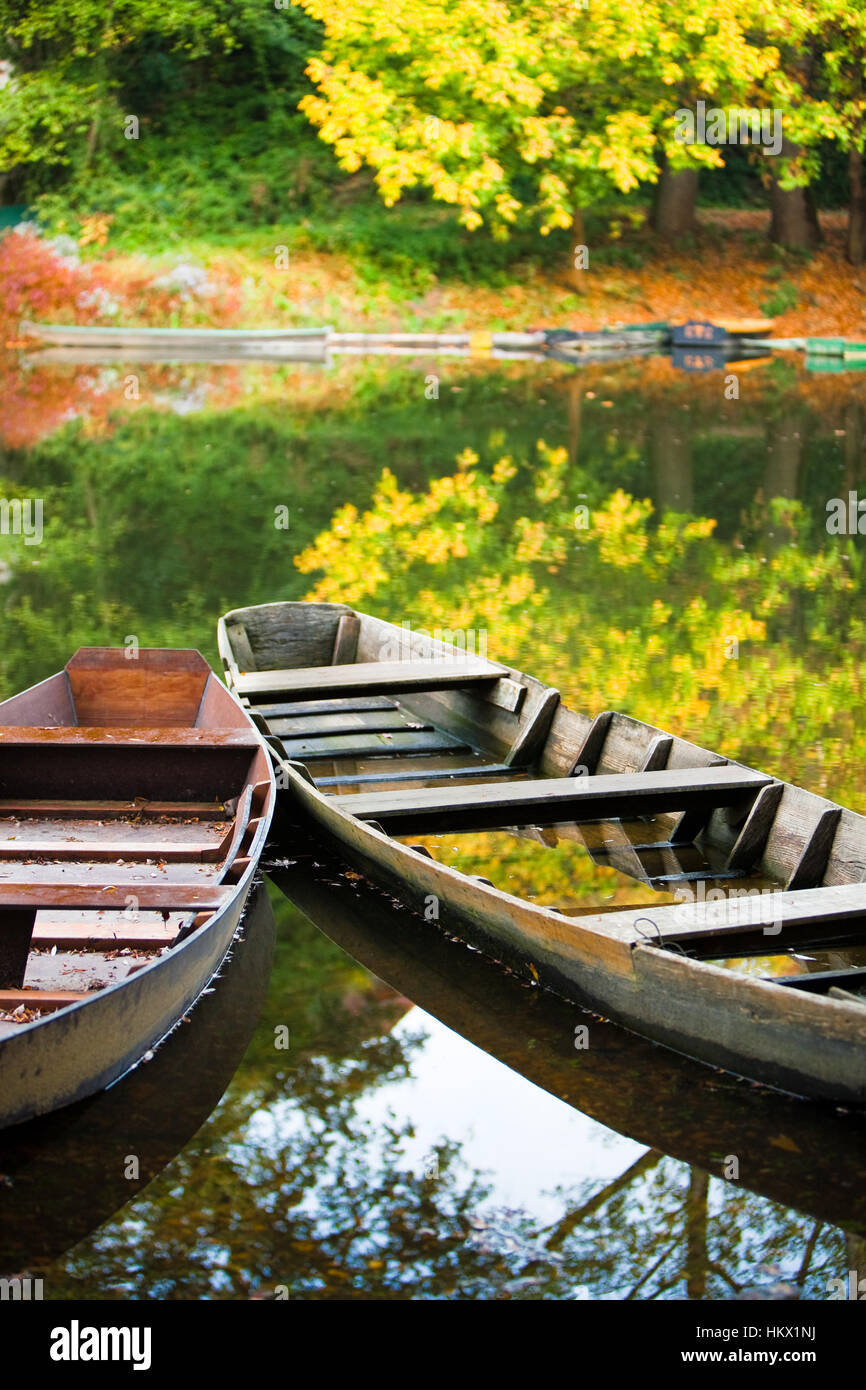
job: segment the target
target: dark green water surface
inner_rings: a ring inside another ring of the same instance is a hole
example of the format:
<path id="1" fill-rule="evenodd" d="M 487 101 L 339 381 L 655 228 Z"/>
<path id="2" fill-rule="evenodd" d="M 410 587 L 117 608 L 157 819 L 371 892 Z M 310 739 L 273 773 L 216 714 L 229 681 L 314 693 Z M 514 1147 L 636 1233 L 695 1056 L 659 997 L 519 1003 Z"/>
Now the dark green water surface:
<path id="1" fill-rule="evenodd" d="M 216 666 L 215 619 L 225 608 L 282 598 L 331 597 L 412 626 L 471 630 L 488 652 L 559 686 L 568 702 L 591 713 L 615 707 L 866 811 L 864 536 L 827 530 L 833 499 L 866 498 L 866 391 L 855 374 L 808 375 L 786 361 L 741 373 L 738 400 L 725 400 L 723 374 L 683 376 L 656 362 L 575 370 L 557 363 L 471 364 L 430 360 L 383 365 L 344 363 L 328 372 L 181 366 L 32 367 L 0 458 L 3 496 L 42 501 L 42 540 L 0 534 L 0 694 L 10 694 L 60 669 L 78 645 L 196 645 Z M 760 1286 L 775 1296 L 827 1299 L 831 1281 L 866 1265 L 866 1130 L 860 1117 L 773 1094 L 669 1054 L 525 985 L 466 949 L 433 934 L 304 842 L 272 847 L 273 879 L 250 909 L 246 937 L 213 989 L 157 1054 L 104 1096 L 0 1137 L 0 1273 L 38 1273 L 48 1298 L 528 1299 L 731 1298 Z M 499 868 L 517 892 L 600 892 L 564 852 L 539 869 L 538 846 L 512 842 Z M 123 392 L 133 372 L 139 399 Z"/>

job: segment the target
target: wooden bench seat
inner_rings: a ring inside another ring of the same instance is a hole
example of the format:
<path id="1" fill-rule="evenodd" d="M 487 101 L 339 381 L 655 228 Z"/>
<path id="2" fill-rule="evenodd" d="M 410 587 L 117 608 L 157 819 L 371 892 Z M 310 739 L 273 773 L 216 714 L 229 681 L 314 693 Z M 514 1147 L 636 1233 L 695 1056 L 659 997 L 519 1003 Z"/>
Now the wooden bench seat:
<path id="1" fill-rule="evenodd" d="M 42 884 L 23 883 L 13 884 L 2 882 L 0 886 L 0 913 L 28 909 L 36 911 L 48 908 L 84 910 L 125 909 L 127 898 L 134 899 L 136 907 L 142 911 L 200 911 L 217 909 L 233 894 L 235 887 L 210 884 L 159 883 L 155 884 L 129 882 L 112 885 L 64 883 Z M 0 935 L 3 931 L 3 918 L 0 914 Z"/>
<path id="2" fill-rule="evenodd" d="M 768 776 L 730 764 L 718 766 L 639 773 L 533 780 L 454 788 L 431 788 L 356 794 L 332 798 L 340 808 L 360 818 L 373 819 L 393 833 L 426 830 L 481 829 L 523 824 L 554 823 L 560 821 L 603 820 L 680 811 L 711 813 L 714 808 L 736 804 L 772 781 Z"/>
<path id="3" fill-rule="evenodd" d="M 494 683 L 507 674 L 507 668 L 480 658 L 426 659 L 385 662 L 374 662 L 241 673 L 235 679 L 235 691 L 244 696 L 276 695 L 308 700 L 312 696 L 361 695 L 376 692 L 402 692 L 453 688 L 476 683 Z"/>

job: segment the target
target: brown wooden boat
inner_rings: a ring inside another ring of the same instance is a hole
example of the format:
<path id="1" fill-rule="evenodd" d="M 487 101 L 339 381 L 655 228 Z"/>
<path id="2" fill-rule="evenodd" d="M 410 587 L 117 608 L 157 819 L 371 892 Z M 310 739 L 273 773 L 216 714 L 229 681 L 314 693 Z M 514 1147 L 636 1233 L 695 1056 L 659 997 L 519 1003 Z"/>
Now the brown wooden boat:
<path id="1" fill-rule="evenodd" d="M 82 648 L 63 671 L 0 706 L 0 1125 L 19 1122 L 100 1090 L 125 1072 L 171 1030 L 210 981 L 232 942 L 268 831 L 276 794 L 271 761 L 249 716 L 194 650 L 138 650 Z"/>
<path id="2" fill-rule="evenodd" d="M 866 1100 L 866 817 L 620 713 L 580 714 L 562 706 L 558 692 L 513 668 L 339 605 L 277 603 L 232 611 L 219 624 L 219 641 L 228 681 L 281 756 L 281 780 L 294 813 L 310 817 L 355 866 L 396 893 L 426 917 L 554 989 L 680 1052 L 793 1092 L 854 1102 Z M 527 900 L 444 863 L 412 836 L 489 830 L 580 843 L 595 860 L 646 884 L 643 902 L 610 910 Z M 690 898 L 672 904 L 653 892 Z"/>

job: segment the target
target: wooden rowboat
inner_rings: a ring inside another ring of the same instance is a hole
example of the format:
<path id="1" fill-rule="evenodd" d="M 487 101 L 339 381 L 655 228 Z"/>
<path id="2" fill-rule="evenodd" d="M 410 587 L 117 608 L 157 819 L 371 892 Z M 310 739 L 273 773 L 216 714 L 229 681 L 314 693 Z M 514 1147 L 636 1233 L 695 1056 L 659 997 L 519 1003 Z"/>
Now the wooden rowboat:
<path id="1" fill-rule="evenodd" d="M 118 1078 L 172 1029 L 212 978 L 231 945 L 269 828 L 276 793 L 271 760 L 247 714 L 195 651 L 143 650 L 83 648 L 53 677 L 0 705 L 0 1125 L 16 1123 L 94 1093 Z"/>
<path id="2" fill-rule="evenodd" d="M 269 868 L 269 877 L 315 926 L 374 975 L 463 1038 L 564 1103 L 638 1143 L 722 1178 L 728 1154 L 749 1153 L 736 1184 L 855 1234 L 866 1235 L 866 1189 L 862 1180 L 866 1153 L 866 1114 L 772 1091 L 708 1069 L 548 994 L 541 1008 L 538 992 L 478 953 L 464 949 L 440 932 L 414 931 L 410 913 L 387 894 L 332 859 L 317 838 L 296 837 L 287 866 Z M 586 1024 L 590 1046 L 575 1049 L 576 1028 Z M 583 1154 L 574 1154 L 575 1173 L 582 1173 Z"/>
<path id="3" fill-rule="evenodd" d="M 188 1021 L 165 1038 L 147 1064 L 133 1068 L 109 1089 L 0 1132 L 0 1171 L 9 1181 L 0 1184 L 0 1278 L 60 1257 L 136 1197 L 185 1147 L 213 1113 L 239 1067 L 254 1034 L 267 993 L 274 952 L 275 922 L 264 882 L 252 888 L 245 906 L 242 929 L 212 984 L 188 1015 Z M 130 1153 L 139 1160 L 135 1173 L 124 1159 Z M 71 1190 L 70 1172 L 77 1176 Z"/>
<path id="4" fill-rule="evenodd" d="M 557 691 L 514 669 L 338 605 L 278 603 L 232 611 L 219 624 L 219 641 L 228 681 L 281 757 L 281 783 L 296 816 L 310 817 L 356 867 L 403 898 L 421 914 L 537 980 L 679 1052 L 796 1093 L 861 1103 L 866 1095 L 866 817 L 617 712 L 582 715 L 563 707 Z M 458 870 L 410 841 L 420 835 L 503 830 L 545 842 L 576 841 L 597 861 L 647 885 L 642 903 L 609 911 L 527 900 Z M 668 904 L 652 890 L 690 899 Z"/>

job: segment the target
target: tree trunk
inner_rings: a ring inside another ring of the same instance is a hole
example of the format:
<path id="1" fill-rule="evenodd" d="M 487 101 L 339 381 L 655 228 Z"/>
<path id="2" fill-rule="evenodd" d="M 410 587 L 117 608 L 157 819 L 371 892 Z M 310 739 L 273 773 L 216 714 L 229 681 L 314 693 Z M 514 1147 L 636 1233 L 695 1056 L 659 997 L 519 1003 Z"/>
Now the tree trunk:
<path id="1" fill-rule="evenodd" d="M 858 267 L 866 261 L 866 191 L 863 174 L 863 153 L 858 149 L 852 149 L 849 154 L 849 187 L 850 195 L 846 253 L 849 263 Z"/>
<path id="2" fill-rule="evenodd" d="M 578 294 L 585 294 L 587 289 L 586 272 L 582 250 L 585 245 L 585 230 L 582 210 L 576 209 L 573 213 L 571 236 L 571 243 L 569 251 L 568 283 Z"/>
<path id="3" fill-rule="evenodd" d="M 845 476 L 844 487 L 845 491 L 857 490 L 860 484 L 866 481 L 866 440 L 864 442 L 863 411 L 859 400 L 853 399 L 846 403 L 843 420 L 845 434 L 844 441 Z"/>
<path id="4" fill-rule="evenodd" d="M 687 1297 L 690 1301 L 700 1301 L 706 1298 L 708 1258 L 707 1238 L 709 1175 L 700 1169 L 691 1168 L 685 1211 L 686 1237 L 686 1253 L 684 1273 L 686 1281 Z"/>
<path id="5" fill-rule="evenodd" d="M 811 249 L 818 245 L 822 237 L 811 189 L 807 186 L 785 190 L 780 187 L 777 175 L 771 175 L 771 221 L 770 238 L 776 244 L 792 249 Z M 800 149 L 788 140 L 783 140 L 781 153 L 776 158 L 783 160 L 796 158 Z"/>
<path id="6" fill-rule="evenodd" d="M 572 372 L 568 387 L 569 461 L 573 468 L 577 464 L 580 436 L 583 391 L 585 386 L 585 381 L 582 372 Z"/>
<path id="7" fill-rule="evenodd" d="M 664 158 L 655 192 L 652 214 L 652 225 L 659 237 L 678 238 L 690 235 L 695 229 L 695 218 L 698 188 L 699 171 L 695 169 L 673 170 Z"/>
<path id="8" fill-rule="evenodd" d="M 653 421 L 652 456 L 654 484 L 654 502 L 659 515 L 669 512 L 689 514 L 694 512 L 694 490 L 691 439 L 689 417 L 677 417 L 660 408 Z"/>

